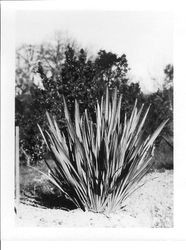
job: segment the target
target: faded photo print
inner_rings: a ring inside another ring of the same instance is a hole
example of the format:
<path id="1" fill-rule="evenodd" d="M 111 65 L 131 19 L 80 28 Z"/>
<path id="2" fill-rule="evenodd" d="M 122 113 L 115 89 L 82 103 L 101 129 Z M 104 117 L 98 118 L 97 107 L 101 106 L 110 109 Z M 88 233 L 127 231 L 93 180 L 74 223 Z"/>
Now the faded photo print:
<path id="1" fill-rule="evenodd" d="M 173 161 L 173 84 L 174 80 L 173 47 L 173 17 L 169 12 L 127 11 L 80 11 L 18 10 L 16 16 L 15 83 L 15 200 L 14 205 L 16 225 L 30 227 L 65 227 L 145 228 L 170 228 L 174 227 L 173 204 L 173 178 L 174 174 Z"/>

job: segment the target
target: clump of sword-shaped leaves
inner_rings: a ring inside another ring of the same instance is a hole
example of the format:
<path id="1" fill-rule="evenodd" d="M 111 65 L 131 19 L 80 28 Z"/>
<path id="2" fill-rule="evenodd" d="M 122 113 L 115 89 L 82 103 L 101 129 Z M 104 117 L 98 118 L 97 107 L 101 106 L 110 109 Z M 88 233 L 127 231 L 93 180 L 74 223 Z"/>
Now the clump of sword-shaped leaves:
<path id="1" fill-rule="evenodd" d="M 51 167 L 47 162 L 47 165 L 50 170 L 49 180 L 67 196 L 72 201 L 83 210 L 91 210 L 95 212 L 103 212 L 108 213 L 113 212 L 122 208 L 125 200 L 134 192 L 139 182 L 148 171 L 152 163 L 155 140 L 165 125 L 166 121 L 159 126 L 153 134 L 144 139 L 143 132 L 144 125 L 149 109 L 142 115 L 143 109 L 143 105 L 138 111 L 136 102 L 130 117 L 128 120 L 126 115 L 122 122 L 120 118 L 121 104 L 122 97 L 117 98 L 117 89 L 110 98 L 107 88 L 106 98 L 102 98 L 101 103 L 97 103 L 96 114 L 96 122 L 94 124 L 86 109 L 82 116 L 80 116 L 78 101 L 75 101 L 75 120 L 73 124 L 70 116 L 65 99 L 63 99 L 64 103 L 64 110 L 67 128 L 65 134 L 59 130 L 56 120 L 47 113 L 48 125 L 48 130 L 44 131 L 39 127 L 43 137 L 55 163 L 55 167 Z"/>

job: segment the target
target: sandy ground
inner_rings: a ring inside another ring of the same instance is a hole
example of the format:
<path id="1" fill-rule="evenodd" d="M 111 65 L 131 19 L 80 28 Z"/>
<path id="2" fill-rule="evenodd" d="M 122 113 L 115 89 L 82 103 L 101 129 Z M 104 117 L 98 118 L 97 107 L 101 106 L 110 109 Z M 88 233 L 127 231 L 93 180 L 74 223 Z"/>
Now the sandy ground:
<path id="1" fill-rule="evenodd" d="M 66 211 L 58 209 L 46 209 L 39 207 L 34 207 L 29 205 L 21 204 L 20 205 L 17 210 L 16 222 L 18 226 L 30 226 L 53 227 L 124 227 L 163 227 L 161 228 L 173 227 L 173 171 L 169 170 L 162 173 L 156 172 L 146 175 L 143 180 L 145 184 L 139 189 L 125 202 L 126 206 L 124 211 L 109 215 L 109 217 L 105 216 L 106 215 L 90 212 L 84 212 L 80 209 L 76 209 L 71 211 Z"/>

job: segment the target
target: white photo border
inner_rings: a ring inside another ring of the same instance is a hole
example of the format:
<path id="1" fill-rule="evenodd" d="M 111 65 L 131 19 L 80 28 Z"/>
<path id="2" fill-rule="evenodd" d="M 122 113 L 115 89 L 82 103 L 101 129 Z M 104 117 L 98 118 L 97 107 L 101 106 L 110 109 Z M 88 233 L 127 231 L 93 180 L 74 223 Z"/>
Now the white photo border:
<path id="1" fill-rule="evenodd" d="M 1 28 L 1 122 L 1 197 L 2 239 L 7 240 L 102 240 L 108 241 L 123 240 L 186 240 L 185 228 L 186 216 L 186 197 L 185 193 L 186 187 L 186 168 L 184 159 L 186 147 L 185 142 L 185 130 L 186 126 L 185 122 L 186 118 L 185 113 L 186 85 L 184 73 L 185 73 L 185 61 L 186 55 L 185 51 L 186 37 L 186 16 L 183 7 L 176 5 L 176 1 L 172 4 L 173 1 L 165 1 L 166 5 L 161 1 L 91 1 L 91 3 L 87 1 L 75 1 L 70 0 L 66 1 L 39 1 L 11 1 L 3 2 L 1 6 Z M 90 228 L 46 228 L 16 227 L 14 217 L 14 201 L 13 197 L 14 191 L 14 107 L 15 57 L 15 11 L 24 9 L 35 10 L 60 10 L 101 10 L 146 11 L 150 10 L 157 11 L 169 11 L 174 12 L 175 19 L 174 46 L 174 66 L 175 70 L 174 97 L 174 156 L 174 185 L 175 190 L 174 197 L 174 228 L 166 229 L 133 228 L 119 229 L 98 228 L 94 229 Z"/>

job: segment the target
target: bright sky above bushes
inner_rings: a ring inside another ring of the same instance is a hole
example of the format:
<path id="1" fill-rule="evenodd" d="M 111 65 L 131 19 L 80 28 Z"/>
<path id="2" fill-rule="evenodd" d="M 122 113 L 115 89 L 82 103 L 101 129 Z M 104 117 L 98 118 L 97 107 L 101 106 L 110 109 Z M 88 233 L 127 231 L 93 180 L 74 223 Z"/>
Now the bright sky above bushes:
<path id="1" fill-rule="evenodd" d="M 87 48 L 94 54 L 100 49 L 104 49 L 120 55 L 124 53 L 126 54 L 131 70 L 130 77 L 136 81 L 140 81 L 142 90 L 145 92 L 154 91 L 161 85 L 163 77 L 163 70 L 168 63 L 173 63 L 173 18 L 171 14 L 167 12 L 153 12 L 99 11 L 30 11 L 26 10 L 17 12 L 16 19 L 16 45 L 18 46 L 23 43 L 27 43 L 31 44 L 44 42 L 51 38 L 55 31 L 67 32 L 69 36 L 77 40 L 80 45 Z M 152 78 L 156 78 L 155 82 Z"/>

